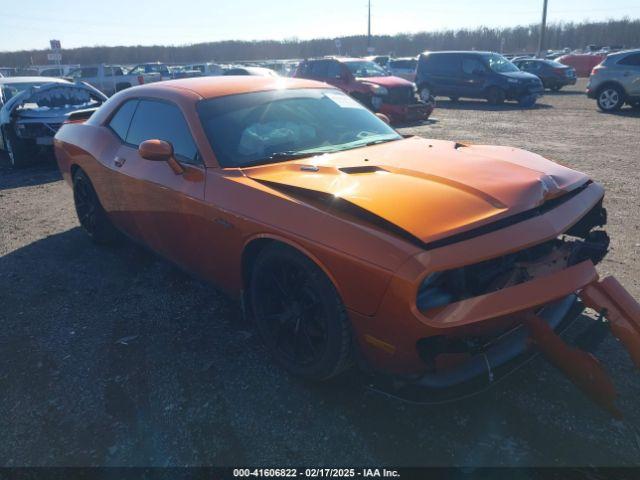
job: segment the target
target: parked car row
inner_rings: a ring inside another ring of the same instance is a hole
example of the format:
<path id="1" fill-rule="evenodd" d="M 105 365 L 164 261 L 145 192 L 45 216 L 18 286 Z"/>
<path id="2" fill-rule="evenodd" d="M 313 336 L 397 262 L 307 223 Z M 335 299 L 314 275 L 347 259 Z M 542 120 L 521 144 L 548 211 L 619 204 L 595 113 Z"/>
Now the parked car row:
<path id="1" fill-rule="evenodd" d="M 0 80 L 0 148 L 7 151 L 12 166 L 24 165 L 37 150 L 48 145 L 62 123 L 74 118 L 86 118 L 110 96 L 129 87 L 174 79 L 202 76 L 279 76 L 271 66 L 295 77 L 322 81 L 340 89 L 372 111 L 386 116 L 390 122 L 426 121 L 434 110 L 436 96 L 449 97 L 453 102 L 463 98 L 481 98 L 496 106 L 506 101 L 515 101 L 523 107 L 531 107 L 543 94 L 545 88 L 557 91 L 568 85 L 573 85 L 588 65 L 591 70 L 586 92 L 603 112 L 615 112 L 627 104 L 635 108 L 640 107 L 640 49 L 615 52 L 606 56 L 590 54 L 569 54 L 555 60 L 527 57 L 508 60 L 503 56 L 493 52 L 461 51 L 424 52 L 417 58 L 397 58 L 382 56 L 365 58 L 327 57 L 302 60 L 293 73 L 287 71 L 295 61 L 271 62 L 256 62 L 246 65 L 220 65 L 210 62 L 171 66 L 161 63 L 142 63 L 129 68 L 117 65 L 58 66 L 65 78 L 44 77 L 2 76 Z M 1 69 L 0 75 L 16 73 Z"/>

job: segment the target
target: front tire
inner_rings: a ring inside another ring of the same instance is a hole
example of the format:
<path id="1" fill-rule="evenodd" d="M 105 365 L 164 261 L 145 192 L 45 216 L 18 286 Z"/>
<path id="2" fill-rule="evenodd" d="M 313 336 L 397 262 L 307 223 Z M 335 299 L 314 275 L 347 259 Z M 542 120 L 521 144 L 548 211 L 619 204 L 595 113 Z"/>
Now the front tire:
<path id="1" fill-rule="evenodd" d="M 351 364 L 352 348 L 349 322 L 342 302 L 332 283 L 317 265 L 299 251 L 280 243 L 274 243 L 264 248 L 256 260 L 252 272 L 249 289 L 249 303 L 253 319 L 262 338 L 278 363 L 291 373 L 308 380 L 317 381 L 327 380 L 345 371 Z"/>
<path id="2" fill-rule="evenodd" d="M 81 226 L 94 242 L 100 244 L 109 244 L 114 243 L 117 238 L 117 231 L 109 219 L 99 200 L 97 195 L 89 178 L 82 170 L 78 170 L 73 177 L 73 193 L 76 212 Z"/>
<path id="3" fill-rule="evenodd" d="M 518 103 L 520 107 L 527 108 L 532 107 L 535 105 L 536 101 L 536 97 L 533 95 L 528 95 L 521 97 L 518 99 Z"/>
<path id="4" fill-rule="evenodd" d="M 613 85 L 603 87 L 599 92 L 597 98 L 597 104 L 600 110 L 604 112 L 613 112 L 621 109 L 625 102 L 625 96 L 623 91 L 620 87 Z"/>
<path id="5" fill-rule="evenodd" d="M 429 102 L 433 95 L 431 90 L 429 86 L 427 85 L 422 85 L 419 89 L 419 97 L 421 101 L 425 102 Z"/>

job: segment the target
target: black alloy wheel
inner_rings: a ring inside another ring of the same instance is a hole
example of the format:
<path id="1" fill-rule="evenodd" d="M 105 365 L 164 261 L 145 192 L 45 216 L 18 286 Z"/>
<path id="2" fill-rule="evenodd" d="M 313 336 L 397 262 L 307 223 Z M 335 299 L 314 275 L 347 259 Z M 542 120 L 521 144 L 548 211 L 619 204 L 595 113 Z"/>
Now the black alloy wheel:
<path id="1" fill-rule="evenodd" d="M 81 226 L 94 242 L 101 244 L 112 243 L 117 237 L 117 232 L 111 223 L 99 200 L 92 184 L 88 177 L 82 170 L 78 170 L 73 177 L 73 194 L 75 207 L 78 219 Z"/>
<path id="2" fill-rule="evenodd" d="M 351 336 L 345 309 L 331 281 L 311 260 L 297 250 L 280 243 L 275 243 L 265 247 L 256 260 L 250 282 L 250 301 L 251 313 L 261 336 L 276 360 L 289 372 L 310 380 L 325 380 L 340 374 L 351 364 Z"/>

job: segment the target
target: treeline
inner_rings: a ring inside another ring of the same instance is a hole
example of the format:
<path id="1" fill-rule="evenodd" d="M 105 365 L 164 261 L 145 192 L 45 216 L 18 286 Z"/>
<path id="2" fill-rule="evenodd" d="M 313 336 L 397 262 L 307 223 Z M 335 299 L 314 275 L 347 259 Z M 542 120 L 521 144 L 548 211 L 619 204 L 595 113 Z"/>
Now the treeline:
<path id="1" fill-rule="evenodd" d="M 319 39 L 307 40 L 290 39 L 279 41 L 222 41 L 180 46 L 148 46 L 86 47 L 63 50 L 63 63 L 72 64 L 113 63 L 132 64 L 149 61 L 173 63 L 211 60 L 219 62 L 271 59 L 304 58 L 338 53 L 334 39 Z M 511 53 L 536 51 L 539 37 L 539 25 L 531 25 L 506 28 L 486 28 L 448 30 L 388 36 L 372 36 L 372 43 L 377 53 L 404 56 L 414 55 L 425 50 L 462 49 L 501 51 Z M 565 48 L 584 48 L 587 44 L 607 45 L 640 46 L 640 19 L 625 19 L 600 22 L 566 23 L 548 25 L 545 48 L 556 49 Z M 31 50 L 33 51 L 0 52 L 0 65 L 16 67 L 47 63 L 47 50 Z M 366 54 L 367 48 L 366 35 L 341 37 L 341 54 L 361 56 Z"/>

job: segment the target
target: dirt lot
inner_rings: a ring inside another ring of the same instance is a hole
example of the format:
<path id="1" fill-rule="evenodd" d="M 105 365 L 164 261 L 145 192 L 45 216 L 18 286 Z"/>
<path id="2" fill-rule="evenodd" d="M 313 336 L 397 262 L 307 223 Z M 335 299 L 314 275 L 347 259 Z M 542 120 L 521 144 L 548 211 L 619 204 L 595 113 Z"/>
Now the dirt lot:
<path id="1" fill-rule="evenodd" d="M 597 354 L 610 371 L 621 395 L 620 407 L 628 414 L 624 422 L 615 421 L 590 403 L 562 376 L 540 358 L 487 392 L 466 400 L 439 406 L 415 406 L 384 397 L 360 386 L 357 376 L 319 387 L 298 382 L 274 366 L 249 327 L 241 323 L 239 306 L 208 285 L 201 284 L 133 244 L 108 249 L 93 245 L 78 227 L 69 190 L 51 163 L 12 173 L 4 157 L 0 163 L 0 465 L 353 465 L 640 465 L 639 411 L 640 378 L 623 350 L 609 337 Z M 583 96 L 583 81 L 577 87 L 543 97 L 536 109 L 490 108 L 483 102 L 440 102 L 431 123 L 402 130 L 429 137 L 521 146 L 587 172 L 606 186 L 613 249 L 600 267 L 602 274 L 615 274 L 636 297 L 640 297 L 640 113 L 628 111 L 615 115 L 599 114 L 593 101 Z"/>

